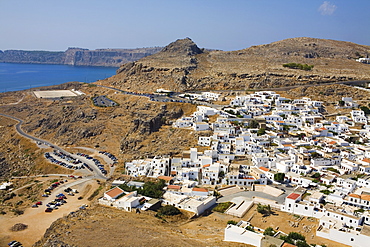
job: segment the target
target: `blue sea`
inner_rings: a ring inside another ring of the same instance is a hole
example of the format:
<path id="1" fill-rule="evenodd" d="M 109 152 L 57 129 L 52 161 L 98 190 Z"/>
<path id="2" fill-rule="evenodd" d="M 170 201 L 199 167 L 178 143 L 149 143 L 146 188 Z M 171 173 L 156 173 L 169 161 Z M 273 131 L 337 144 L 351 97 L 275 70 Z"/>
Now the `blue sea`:
<path id="1" fill-rule="evenodd" d="M 116 73 L 117 67 L 100 67 L 80 66 L 58 65 L 34 64 L 3 63 L 0 63 L 0 92 L 17 91 L 36 87 L 56 85 L 72 81 L 87 82 L 87 83 L 92 82 L 110 77 Z"/>

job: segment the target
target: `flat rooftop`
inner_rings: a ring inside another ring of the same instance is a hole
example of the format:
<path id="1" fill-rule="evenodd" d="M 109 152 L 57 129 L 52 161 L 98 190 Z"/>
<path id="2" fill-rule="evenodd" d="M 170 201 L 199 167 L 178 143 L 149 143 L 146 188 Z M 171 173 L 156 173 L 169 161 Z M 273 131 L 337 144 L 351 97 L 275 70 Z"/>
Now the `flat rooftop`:
<path id="1" fill-rule="evenodd" d="M 78 94 L 70 90 L 49 90 L 45 91 L 35 91 L 33 92 L 37 98 L 54 98 L 69 97 L 73 97 L 78 96 Z"/>

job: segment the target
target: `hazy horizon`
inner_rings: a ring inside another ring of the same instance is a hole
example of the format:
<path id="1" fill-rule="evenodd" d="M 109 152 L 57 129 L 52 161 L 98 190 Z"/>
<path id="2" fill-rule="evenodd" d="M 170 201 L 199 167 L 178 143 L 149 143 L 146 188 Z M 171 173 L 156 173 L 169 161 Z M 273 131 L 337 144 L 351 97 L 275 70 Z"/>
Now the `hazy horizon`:
<path id="1" fill-rule="evenodd" d="M 44 0 L 32 1 L 18 0 L 16 1 L 0 1 L 0 32 L 2 36 L 0 43 L 0 50 L 28 50 L 65 51 L 69 47 L 78 47 L 92 50 L 99 49 L 130 49 L 148 47 L 164 46 L 178 39 L 189 37 L 201 48 L 227 50 L 238 50 L 247 48 L 251 46 L 265 44 L 289 38 L 306 37 L 347 41 L 363 45 L 370 45 L 370 33 L 368 29 L 370 22 L 370 18 L 366 18 L 370 7 L 370 1 L 366 0 L 349 1 L 345 0 L 333 0 L 329 1 L 317 0 L 306 1 L 286 0 L 282 1 L 270 0 L 253 1 L 249 0 L 235 0 L 231 1 L 217 0 L 180 0 L 176 1 L 170 0 L 151 1 L 147 0 L 136 1 L 114 0 L 104 2 L 96 0 L 89 0 L 52 2 Z"/>

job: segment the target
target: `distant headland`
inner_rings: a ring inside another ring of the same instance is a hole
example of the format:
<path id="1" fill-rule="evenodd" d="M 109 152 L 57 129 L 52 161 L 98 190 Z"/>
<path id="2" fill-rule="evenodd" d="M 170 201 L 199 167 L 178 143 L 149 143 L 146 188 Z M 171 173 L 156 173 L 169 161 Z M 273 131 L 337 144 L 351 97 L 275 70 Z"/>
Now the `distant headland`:
<path id="1" fill-rule="evenodd" d="M 14 50 L 10 50 L 0 51 L 0 62 L 11 63 L 24 63 L 47 64 L 58 64 L 78 66 L 97 66 L 118 67 L 125 63 L 135 61 L 158 52 L 163 48 L 161 47 L 140 48 L 132 49 L 103 49 L 91 50 L 72 47 L 74 48 L 69 48 L 65 51 L 56 52 L 54 51 L 36 51 Z"/>

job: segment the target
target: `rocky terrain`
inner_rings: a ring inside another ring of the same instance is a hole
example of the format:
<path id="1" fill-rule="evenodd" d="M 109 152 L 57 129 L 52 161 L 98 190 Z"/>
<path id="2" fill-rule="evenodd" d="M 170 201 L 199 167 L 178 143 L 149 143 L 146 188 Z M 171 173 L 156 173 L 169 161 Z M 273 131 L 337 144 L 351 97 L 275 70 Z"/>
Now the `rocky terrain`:
<path id="1" fill-rule="evenodd" d="M 189 135 L 190 130 L 175 129 L 171 127 L 172 121 L 195 110 L 195 106 L 190 104 L 152 102 L 146 97 L 121 94 L 114 91 L 86 84 L 68 83 L 57 86 L 47 87 L 51 89 L 60 89 L 73 88 L 82 90 L 86 95 L 58 100 L 36 99 L 31 91 L 12 93 L 12 97 L 7 97 L 8 93 L 1 94 L 0 101 L 6 103 L 15 102 L 22 99 L 18 104 L 2 105 L 0 112 L 25 120 L 22 128 L 25 132 L 65 147 L 89 147 L 101 150 L 108 150 L 119 158 L 122 162 L 136 157 L 148 156 L 182 152 L 183 149 L 196 144 L 196 135 Z M 117 102 L 120 106 L 107 108 L 93 106 L 91 98 L 96 95 L 105 95 Z M 13 139 L 19 143 L 19 138 L 8 136 L 12 132 L 6 131 L 12 128 L 15 136 L 14 123 L 4 129 L 4 139 L 11 143 Z M 0 148 L 0 154 L 8 150 Z M 1 121 L 9 121 L 1 116 Z M 9 176 L 11 172 L 3 175 Z M 118 170 L 122 169 L 121 165 Z"/>
<path id="2" fill-rule="evenodd" d="M 200 49 L 191 39 L 187 38 L 173 42 L 157 53 L 134 62 L 124 64 L 117 71 L 116 75 L 102 82 L 107 85 L 112 85 L 125 89 L 140 91 L 151 91 L 161 88 L 177 91 L 215 89 L 221 90 L 230 89 L 271 88 L 301 84 L 307 84 L 340 81 L 370 79 L 370 66 L 354 61 L 361 56 L 365 57 L 370 55 L 370 47 L 347 42 L 310 38 L 293 38 L 265 45 L 255 46 L 237 51 L 212 51 Z M 283 67 L 284 63 L 297 63 L 313 65 L 313 69 L 308 71 Z"/>
<path id="3" fill-rule="evenodd" d="M 0 51 L 0 62 L 15 63 L 26 63 L 49 64 L 62 64 L 80 66 L 107 66 L 118 67 L 125 63 L 135 61 L 147 56 L 151 55 L 161 50 L 160 46 L 151 48 L 123 49 L 103 49 L 91 50 L 79 48 L 69 48 L 64 52 L 38 51 L 10 50 Z"/>

